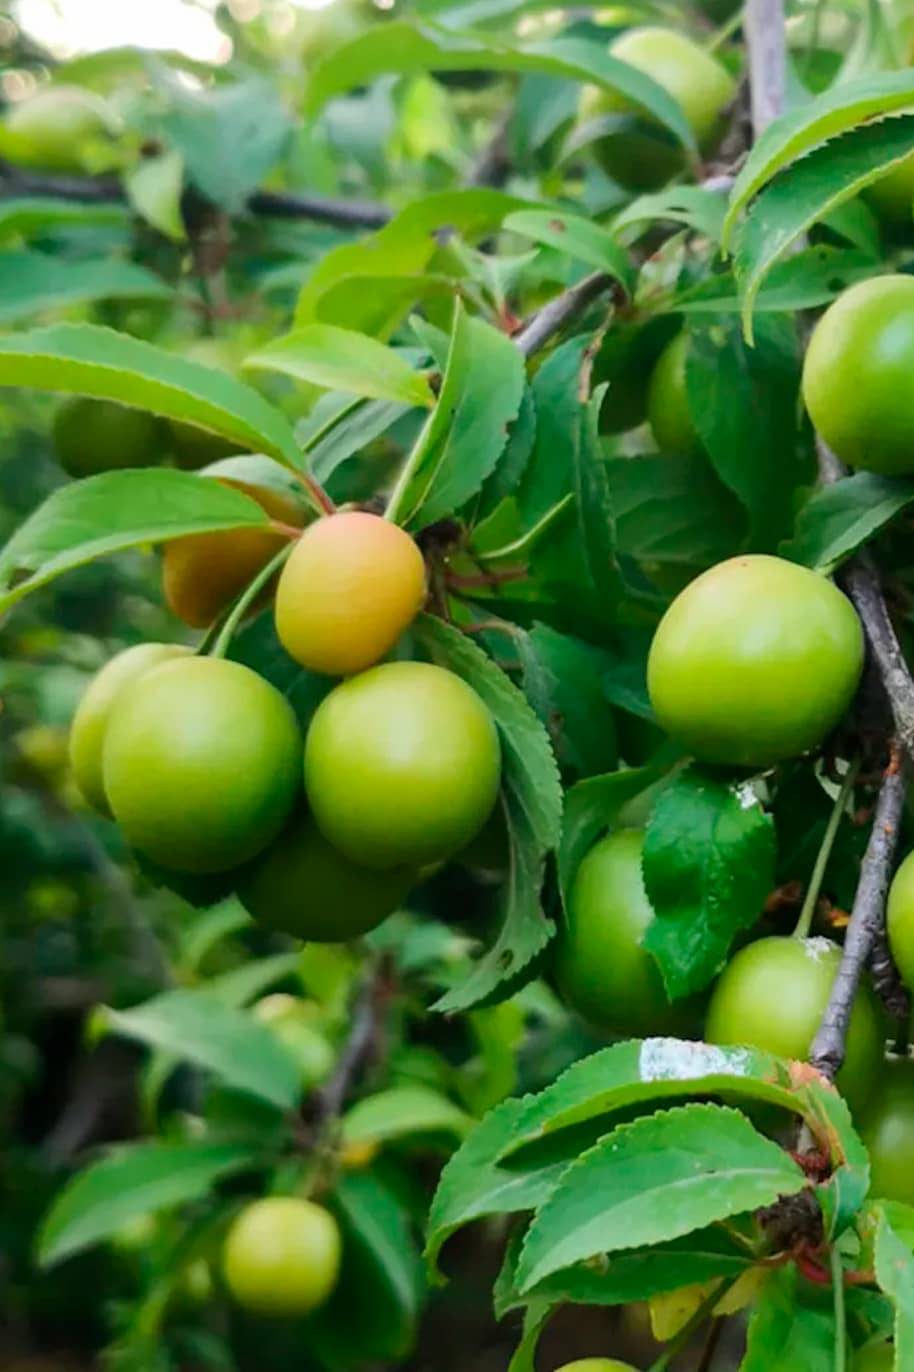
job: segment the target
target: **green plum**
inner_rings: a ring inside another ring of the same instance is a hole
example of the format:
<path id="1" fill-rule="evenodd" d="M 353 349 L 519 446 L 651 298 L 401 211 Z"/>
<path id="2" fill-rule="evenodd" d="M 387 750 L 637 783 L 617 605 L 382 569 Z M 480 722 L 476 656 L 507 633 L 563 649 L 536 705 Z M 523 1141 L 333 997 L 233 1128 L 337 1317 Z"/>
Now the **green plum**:
<path id="1" fill-rule="evenodd" d="M 702 451 L 702 444 L 689 409 L 686 385 L 686 366 L 688 347 L 688 334 L 682 332 L 669 343 L 660 356 L 652 373 L 648 392 L 647 417 L 656 443 L 661 452 L 676 456 L 689 457 Z"/>
<path id="2" fill-rule="evenodd" d="M 313 717 L 305 745 L 305 785 L 312 813 L 325 838 L 354 863 L 371 868 L 421 867 L 452 856 L 472 840 L 488 819 L 499 793 L 501 762 L 499 738 L 493 718 L 477 694 L 457 675 L 434 665 L 406 661 L 382 664 L 344 682 L 327 695 Z"/>
<path id="3" fill-rule="evenodd" d="M 342 1244 L 337 1222 L 326 1209 L 308 1200 L 296 1197 L 271 1196 L 251 1203 L 240 1212 L 229 1229 L 223 1249 L 223 1271 L 227 1287 L 236 1302 L 245 1309 L 263 1316 L 301 1317 L 322 1306 L 333 1292 L 339 1278 Z"/>
<path id="4" fill-rule="evenodd" d="M 165 428 L 161 421 L 149 413 L 113 402 L 86 397 L 74 397 L 66 400 L 57 408 L 53 423 L 52 434 L 55 451 L 62 467 L 71 477 L 80 478 L 111 470 L 148 466 L 157 462 L 165 455 L 167 447 Z"/>
<path id="5" fill-rule="evenodd" d="M 874 1197 L 914 1205 L 914 1060 L 899 1058 L 888 1058 L 860 1123 L 860 1132 L 870 1156 L 871 1168 L 870 1192 Z"/>
<path id="6" fill-rule="evenodd" d="M 862 672 L 864 643 L 860 621 L 849 599 L 825 576 L 793 563 L 767 555 L 745 555 L 718 564 L 695 579 L 675 598 L 656 630 L 648 660 L 648 688 L 657 719 L 665 730 L 703 762 L 749 767 L 767 767 L 816 747 L 843 716 L 852 700 Z"/>
<path id="7" fill-rule="evenodd" d="M 119 696 L 111 713 L 103 752 L 104 784 L 110 807 L 130 844 L 160 866 L 181 872 L 206 873 L 225 871 L 251 859 L 279 835 L 300 791 L 301 736 L 294 713 L 285 698 L 271 684 L 242 664 L 206 657 L 190 657 L 152 667 Z"/>
<path id="8" fill-rule="evenodd" d="M 902 861 L 896 872 L 889 890 L 886 915 L 888 939 L 892 955 L 902 980 L 909 991 L 914 990 L 914 851 Z"/>

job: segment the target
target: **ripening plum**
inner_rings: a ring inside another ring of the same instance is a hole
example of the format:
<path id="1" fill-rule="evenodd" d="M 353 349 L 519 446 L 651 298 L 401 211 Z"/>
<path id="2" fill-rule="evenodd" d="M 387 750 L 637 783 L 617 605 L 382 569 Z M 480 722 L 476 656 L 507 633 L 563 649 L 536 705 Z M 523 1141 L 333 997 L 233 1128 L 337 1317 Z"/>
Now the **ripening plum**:
<path id="1" fill-rule="evenodd" d="M 478 695 L 458 676 L 437 666 L 415 662 L 395 662 L 373 668 L 335 687 L 316 710 L 307 736 L 305 754 L 305 786 L 312 813 L 325 838 L 354 863 L 373 868 L 421 867 L 455 855 L 482 829 L 494 806 L 500 785 L 501 754 L 495 721 Z"/>
<path id="2" fill-rule="evenodd" d="M 703 762 L 749 767 L 767 767 L 816 747 L 844 715 L 856 691 L 863 665 L 863 636 L 859 618 L 847 597 L 824 576 L 799 565 L 768 555 L 745 555 L 722 562 L 696 578 L 674 599 L 655 632 L 648 659 L 648 688 L 659 724 Z"/>
<path id="3" fill-rule="evenodd" d="M 241 664 L 208 657 L 190 657 L 152 667 L 118 697 L 109 722 L 103 753 L 105 793 L 129 844 L 163 868 L 179 872 L 213 873 L 239 866 L 264 849 L 280 832 L 300 791 L 302 740 L 290 703 L 269 682 Z"/>
<path id="4" fill-rule="evenodd" d="M 256 1314 L 279 1317 L 301 1317 L 322 1306 L 331 1295 L 339 1279 L 342 1245 L 338 1224 L 327 1209 L 300 1197 L 271 1196 L 252 1202 L 241 1211 L 228 1230 L 223 1250 L 223 1273 L 230 1293 L 239 1306 Z"/>
<path id="5" fill-rule="evenodd" d="M 292 657 L 309 670 L 336 676 L 352 675 L 374 665 L 390 651 L 421 608 L 426 592 L 424 560 L 414 540 L 403 530 L 378 515 L 352 510 L 316 520 L 303 534 L 281 574 L 276 595 L 276 629 L 281 642 Z"/>

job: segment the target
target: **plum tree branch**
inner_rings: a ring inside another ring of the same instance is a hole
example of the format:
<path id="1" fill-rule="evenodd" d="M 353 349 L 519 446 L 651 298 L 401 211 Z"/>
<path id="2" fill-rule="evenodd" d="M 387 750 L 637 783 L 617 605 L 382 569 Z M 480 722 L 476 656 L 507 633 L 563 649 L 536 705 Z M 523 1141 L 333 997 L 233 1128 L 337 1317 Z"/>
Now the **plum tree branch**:
<path id="1" fill-rule="evenodd" d="M 752 124 L 754 137 L 758 138 L 772 121 L 782 113 L 785 107 L 786 85 L 786 50 L 784 0 L 747 0 L 744 13 L 744 21 L 749 69 Z"/>
<path id="2" fill-rule="evenodd" d="M 859 982 L 876 943 L 877 936 L 884 923 L 884 911 L 890 871 L 896 847 L 907 782 L 907 770 L 902 749 L 893 744 L 890 760 L 881 785 L 868 844 L 863 860 L 852 912 L 846 935 L 842 958 L 825 1012 L 810 1052 L 810 1063 L 832 1081 L 844 1061 L 846 1039 L 853 1003 Z"/>
<path id="3" fill-rule="evenodd" d="M 566 290 L 538 311 L 514 337 L 514 341 L 524 356 L 529 358 L 548 342 L 567 323 L 615 283 L 612 277 L 602 272 L 595 272 Z"/>
<path id="4" fill-rule="evenodd" d="M 373 968 L 365 978 L 358 992 L 353 1011 L 350 1031 L 339 1057 L 333 1075 L 319 1093 L 317 1109 L 317 1122 L 326 1128 L 332 1127 L 342 1111 L 353 1084 L 368 1059 L 376 1053 L 383 1024 L 384 1014 L 391 992 L 389 972 L 382 962 Z"/>

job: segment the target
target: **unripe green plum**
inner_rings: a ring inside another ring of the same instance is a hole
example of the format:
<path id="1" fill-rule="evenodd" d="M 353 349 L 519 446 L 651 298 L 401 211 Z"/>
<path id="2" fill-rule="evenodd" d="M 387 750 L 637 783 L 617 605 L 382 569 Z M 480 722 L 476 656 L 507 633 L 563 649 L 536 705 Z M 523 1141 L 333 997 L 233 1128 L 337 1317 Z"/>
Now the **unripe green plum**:
<path id="1" fill-rule="evenodd" d="M 870 1156 L 871 1168 L 870 1194 L 876 1198 L 914 1204 L 914 1060 L 890 1057 L 886 1062 L 860 1122 L 860 1132 Z"/>
<path id="2" fill-rule="evenodd" d="M 165 600 L 172 612 L 185 623 L 196 628 L 208 628 L 288 541 L 285 534 L 265 528 L 242 528 L 233 530 L 191 535 L 172 540 L 165 546 L 162 562 L 162 583 Z M 217 462 L 211 478 L 237 489 L 257 502 L 271 518 L 294 527 L 300 527 L 304 521 L 303 509 L 289 496 L 275 490 L 223 475 Z M 258 609 L 269 599 L 272 590 L 269 585 L 251 608 Z M 205 470 L 199 475 L 207 477 L 211 474 Z"/>
<path id="3" fill-rule="evenodd" d="M 863 631 L 849 599 L 824 576 L 791 562 L 765 555 L 747 555 L 724 561 L 699 576 L 677 596 L 657 627 L 648 658 L 648 688 L 659 723 L 702 762 L 764 768 L 817 746 L 842 717 L 854 696 L 863 667 Z"/>
<path id="4" fill-rule="evenodd" d="M 268 1026 L 294 1057 L 300 1068 L 304 1087 L 310 1089 L 324 1082 L 332 1073 L 336 1056 L 333 1047 L 319 1026 L 320 1011 L 316 1004 L 288 994 L 276 993 L 258 1000 L 253 1010 L 255 1017 Z"/>
<path id="5" fill-rule="evenodd" d="M 414 540 L 398 526 L 373 513 L 349 511 L 316 520 L 303 534 L 282 571 L 276 593 L 276 629 L 281 642 L 291 656 L 307 669 L 332 676 L 347 676 L 373 666 L 390 651 L 421 608 L 426 592 L 424 560 Z"/>
<path id="6" fill-rule="evenodd" d="M 322 1306 L 333 1292 L 339 1277 L 342 1244 L 337 1222 L 327 1210 L 304 1198 L 275 1196 L 255 1201 L 240 1212 L 228 1231 L 223 1251 L 223 1268 L 226 1284 L 235 1301 L 246 1310 L 265 1316 L 300 1317 Z"/>
<path id="7" fill-rule="evenodd" d="M 902 980 L 909 991 L 914 990 L 914 851 L 903 860 L 896 872 L 889 890 L 886 917 L 888 938 L 892 956 Z"/>
<path id="8" fill-rule="evenodd" d="M 555 1372 L 638 1372 L 632 1365 L 618 1360 L 599 1357 L 595 1357 L 575 1361 L 558 1368 Z"/>
<path id="9" fill-rule="evenodd" d="M 556 972 L 563 995 L 585 1020 L 606 1031 L 633 1036 L 662 1034 L 680 1029 L 685 1018 L 682 1007 L 673 1006 L 666 995 L 658 966 L 640 941 L 655 916 L 644 888 L 641 865 L 644 830 L 622 829 L 603 838 L 587 854 L 580 865 L 571 890 L 566 920 L 561 928 L 556 950 Z"/>
<path id="10" fill-rule="evenodd" d="M 112 109 L 103 99 L 82 87 L 63 84 L 49 84 L 30 97 L 12 106 L 6 113 L 4 127 L 10 138 L 2 143 L 3 156 L 18 165 L 62 172 L 78 172 L 86 170 L 85 145 L 92 140 L 96 142 L 116 132 L 118 125 Z"/>
<path id="11" fill-rule="evenodd" d="M 416 879 L 415 870 L 397 868 L 382 873 L 355 865 L 326 840 L 310 816 L 297 816 L 272 845 L 251 866 L 238 885 L 238 896 L 249 913 L 262 925 L 308 941 L 337 943 L 360 937 L 378 925 L 400 905 Z"/>
<path id="12" fill-rule="evenodd" d="M 745 946 L 733 957 L 713 988 L 704 1033 L 708 1043 L 756 1047 L 790 1060 L 806 1061 L 822 1018 L 841 959 L 841 951 L 834 943 L 822 938 L 767 937 Z M 862 983 L 855 996 L 848 1034 L 845 1062 L 837 1078 L 837 1085 L 855 1111 L 864 1104 L 879 1077 L 884 1049 L 884 1031 L 881 1011 L 868 982 Z"/>
<path id="13" fill-rule="evenodd" d="M 207 657 L 191 657 L 153 667 L 120 695 L 111 714 L 104 746 L 104 786 L 111 808 L 129 844 L 163 867 L 180 872 L 205 873 L 225 871 L 252 859 L 279 834 L 299 793 L 302 741 L 296 718 L 288 702 L 271 684 L 241 664 Z"/>
<path id="14" fill-rule="evenodd" d="M 894 1372 L 896 1366 L 895 1349 L 893 1344 L 886 1342 L 869 1344 L 855 1353 L 851 1364 L 852 1372 Z"/>
<path id="15" fill-rule="evenodd" d="M 378 666 L 337 686 L 322 702 L 312 720 L 305 747 L 305 787 L 314 817 L 325 838 L 356 864 L 383 869 L 424 866 L 451 856 L 469 843 L 487 821 L 498 795 L 501 765 L 500 743 L 493 718 L 477 694 L 458 676 L 432 664 L 397 662 Z"/>
<path id="16" fill-rule="evenodd" d="M 688 402 L 686 382 L 686 366 L 688 347 L 688 335 L 683 331 L 668 344 L 658 360 L 651 376 L 648 393 L 647 416 L 655 441 L 661 452 L 675 456 L 689 457 L 702 451 L 702 443 L 692 418 Z"/>
<path id="17" fill-rule="evenodd" d="M 733 98 L 735 87 L 732 78 L 716 59 L 685 35 L 657 25 L 629 29 L 610 43 L 610 55 L 647 74 L 679 104 L 700 146 L 707 150 L 720 131 L 722 114 Z M 649 190 L 663 184 L 682 168 L 684 153 L 669 135 L 618 93 L 585 87 L 581 100 L 580 113 L 582 120 L 616 114 L 624 116 L 624 121 L 598 142 L 595 152 L 609 174 L 622 185 L 637 190 Z"/>
<path id="18" fill-rule="evenodd" d="M 825 312 L 814 330 L 804 361 L 803 394 L 808 413 L 819 435 L 842 461 L 851 466 L 892 476 L 914 473 L 914 408 L 908 402 L 908 391 L 914 367 L 914 276 L 885 275 L 850 286 Z"/>
<path id="19" fill-rule="evenodd" d="M 103 768 L 103 749 L 112 709 L 121 692 L 151 668 L 176 657 L 187 656 L 192 650 L 179 644 L 146 643 L 133 646 L 114 657 L 95 675 L 85 691 L 72 722 L 69 744 L 70 763 L 77 783 L 86 800 L 99 812 L 110 815 L 111 811 L 105 791 Z"/>
<path id="20" fill-rule="evenodd" d="M 86 397 L 73 397 L 61 402 L 53 419 L 52 437 L 57 457 L 65 471 L 76 479 L 107 471 L 147 466 L 158 462 L 167 450 L 165 428 L 160 420 L 146 412 L 109 401 Z"/>
<path id="21" fill-rule="evenodd" d="M 866 189 L 865 197 L 884 224 L 891 228 L 905 228 L 910 231 L 914 225 L 914 152 Z"/>

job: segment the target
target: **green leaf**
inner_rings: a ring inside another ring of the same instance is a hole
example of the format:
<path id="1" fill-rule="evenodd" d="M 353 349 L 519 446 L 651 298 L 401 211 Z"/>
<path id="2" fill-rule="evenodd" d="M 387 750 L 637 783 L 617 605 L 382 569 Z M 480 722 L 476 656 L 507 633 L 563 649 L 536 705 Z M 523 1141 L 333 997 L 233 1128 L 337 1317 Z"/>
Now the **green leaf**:
<path id="1" fill-rule="evenodd" d="M 875 1248 L 875 1274 L 880 1287 L 892 1301 L 895 1307 L 894 1343 L 896 1372 L 912 1372 L 914 1368 L 914 1259 L 909 1242 L 904 1241 L 890 1220 L 891 1208 L 881 1207 L 876 1233 Z"/>
<path id="2" fill-rule="evenodd" d="M 415 370 L 398 354 L 380 342 L 363 334 L 325 324 L 311 324 L 275 340 L 246 359 L 244 365 L 247 370 L 276 371 L 325 388 L 376 399 L 396 401 L 411 406 L 431 407 L 434 403 L 434 395 L 425 376 Z"/>
<path id="3" fill-rule="evenodd" d="M 185 241 L 187 235 L 181 210 L 181 199 L 184 187 L 184 160 L 180 152 L 168 151 L 142 161 L 124 177 L 124 187 L 130 204 L 143 219 L 166 237 L 177 242 Z"/>
<path id="4" fill-rule="evenodd" d="M 293 1109 L 301 1095 L 300 1071 L 292 1055 L 267 1026 L 222 1001 L 205 990 L 180 990 L 166 992 L 127 1011 L 106 1010 L 107 1019 L 114 1031 L 172 1053 L 218 1074 L 226 1084 L 251 1094 L 281 1109 Z"/>
<path id="5" fill-rule="evenodd" d="M 807 566 L 830 574 L 864 544 L 874 537 L 914 500 L 914 478 L 895 479 L 861 471 L 826 487 L 816 489 L 797 516 L 793 537 L 780 546 L 782 555 Z"/>
<path id="6" fill-rule="evenodd" d="M 597 387 L 589 402 L 579 407 L 578 420 L 578 436 L 574 451 L 573 478 L 578 524 L 585 561 L 600 604 L 609 619 L 613 618 L 612 611 L 624 594 L 624 588 L 617 560 L 615 510 L 609 477 L 599 438 L 598 422 L 607 386 Z"/>
<path id="7" fill-rule="evenodd" d="M 715 243 L 720 243 L 727 203 L 725 193 L 706 190 L 697 186 L 670 186 L 658 192 L 638 197 L 612 220 L 612 233 L 616 235 L 635 224 L 653 225 L 664 220 L 682 225 L 695 230 Z"/>
<path id="8" fill-rule="evenodd" d="M 740 1112 L 711 1104 L 689 1104 L 619 1126 L 567 1168 L 548 1200 L 539 1208 L 530 1226 L 518 1265 L 518 1284 L 527 1291 L 552 1273 L 589 1258 L 647 1244 L 668 1241 L 719 1220 L 772 1204 L 781 1196 L 795 1194 L 807 1184 L 802 1170 L 778 1145 L 760 1135 Z"/>
<path id="9" fill-rule="evenodd" d="M 261 506 L 237 489 L 187 473 L 168 469 L 138 469 L 106 473 L 57 488 L 17 530 L 0 555 L 0 611 L 59 575 L 96 558 L 129 548 L 195 533 L 264 526 L 270 521 Z"/>
<path id="10" fill-rule="evenodd" d="M 417 638 L 434 659 L 464 678 L 488 706 L 498 726 L 503 756 L 503 787 L 510 842 L 509 867 L 501 899 L 501 929 L 494 945 L 480 960 L 468 977 L 434 1004 L 437 1011 L 449 1013 L 507 998 L 532 972 L 534 962 L 554 934 L 554 925 L 542 912 L 541 893 L 546 855 L 557 847 L 561 836 L 562 794 L 558 769 L 546 732 L 521 692 L 489 657 L 468 638 L 439 619 L 424 615 L 417 623 Z"/>
<path id="11" fill-rule="evenodd" d="M 836 1238 L 857 1219 L 869 1189 L 871 1169 L 868 1152 L 856 1130 L 848 1105 L 835 1089 L 819 1078 L 812 1078 L 803 1085 L 801 1094 L 807 1119 L 820 1147 L 826 1152 L 833 1170 L 831 1176 L 817 1187 L 817 1196 L 822 1213 L 825 1233 L 830 1238 Z"/>
<path id="12" fill-rule="evenodd" d="M 301 457 L 294 435 L 284 416 L 247 385 L 226 374 L 107 328 L 86 324 L 62 324 L 0 339 L 0 385 L 73 393 L 113 400 L 206 429 L 258 452 L 265 452 L 293 467 L 301 466 Z"/>
<path id="13" fill-rule="evenodd" d="M 255 1159 L 248 1147 L 236 1144 L 168 1143 L 154 1141 L 124 1146 L 75 1175 L 57 1196 L 42 1225 L 37 1242 L 37 1261 L 45 1268 L 108 1238 L 135 1218 L 196 1199 L 205 1194 L 219 1177 L 252 1163 Z"/>
<path id="14" fill-rule="evenodd" d="M 531 393 L 536 415 L 536 430 L 534 446 L 517 492 L 517 501 L 525 529 L 533 526 L 560 503 L 572 487 L 575 458 L 580 432 L 580 379 L 585 353 L 592 339 L 586 335 L 570 339 L 554 350 L 538 370 L 531 384 Z"/>
<path id="15" fill-rule="evenodd" d="M 846 202 L 910 155 L 914 137 L 914 115 L 907 115 L 858 128 L 814 150 L 781 173 L 776 180 L 761 193 L 745 219 L 736 243 L 735 258 L 736 271 L 743 297 L 743 326 L 746 338 L 751 341 L 753 307 L 765 277 L 777 261 L 783 257 L 793 243 L 834 208 Z"/>
<path id="16" fill-rule="evenodd" d="M 341 1135 L 344 1142 L 382 1142 L 416 1134 L 443 1133 L 464 1137 L 473 1122 L 471 1117 L 446 1097 L 429 1087 L 417 1085 L 389 1088 L 366 1097 L 354 1105 L 342 1119 Z"/>
<path id="17" fill-rule="evenodd" d="M 99 300 L 122 298 L 167 299 L 174 293 L 166 283 L 149 271 L 131 262 L 112 260 L 67 261 L 41 252 L 21 250 L 0 252 L 0 324 L 44 312 L 52 308 Z"/>
<path id="18" fill-rule="evenodd" d="M 630 293 L 634 285 L 634 267 L 626 251 L 616 241 L 611 233 L 590 219 L 560 210 L 525 210 L 513 213 L 504 220 L 503 228 L 553 248 L 612 276 Z"/>
<path id="19" fill-rule="evenodd" d="M 794 320 L 783 315 L 759 318 L 754 347 L 747 346 L 735 317 L 721 316 L 706 321 L 690 320 L 686 373 L 686 384 L 690 414 L 718 477 L 741 501 L 750 519 L 750 547 L 769 549 L 791 528 L 795 487 L 813 476 L 798 444 L 798 400 L 800 372 Z"/>
<path id="20" fill-rule="evenodd" d="M 615 514 L 615 527 L 619 553 L 647 562 L 677 565 L 698 571 L 738 551 L 745 539 L 745 518 L 735 498 L 720 481 L 704 454 L 691 458 L 649 455 L 608 459 L 607 473 Z"/>
<path id="21" fill-rule="evenodd" d="M 680 106 L 662 87 L 634 67 L 610 56 L 602 45 L 570 36 L 516 47 L 477 35 L 457 33 L 427 23 L 419 24 L 397 21 L 373 28 L 337 48 L 314 68 L 308 85 L 305 110 L 312 116 L 333 96 L 362 85 L 383 74 L 453 70 L 492 70 L 538 72 L 594 84 L 620 95 L 667 129 L 688 149 L 694 149 L 694 137 Z"/>
<path id="22" fill-rule="evenodd" d="M 306 418 L 298 426 L 297 435 L 306 453 L 309 466 L 316 479 L 324 485 L 329 482 L 337 468 L 367 447 L 388 430 L 413 407 L 405 404 L 379 400 L 365 401 L 336 391 L 320 397 Z"/>
<path id="23" fill-rule="evenodd" d="M 388 514 L 404 525 L 418 530 L 458 510 L 476 493 L 494 470 L 507 442 L 509 424 L 517 418 L 526 382 L 523 358 L 508 337 L 481 320 L 469 318 L 458 303 L 446 370 L 435 410 L 431 414 L 391 498 Z"/>
<path id="24" fill-rule="evenodd" d="M 547 626 L 537 623 L 528 634 L 520 630 L 515 640 L 522 668 L 524 691 L 541 721 L 549 731 L 559 761 L 572 768 L 581 776 L 604 773 L 616 767 L 618 760 L 614 720 L 603 689 L 603 678 L 612 668 L 615 659 L 597 648 L 556 632 Z"/>
<path id="25" fill-rule="evenodd" d="M 433 1271 L 440 1251 L 449 1236 L 465 1225 L 483 1218 L 533 1209 L 547 1196 L 566 1165 L 566 1159 L 552 1160 L 528 1171 L 503 1166 L 496 1160 L 508 1144 L 530 1105 L 529 1099 L 511 1099 L 498 1106 L 486 1116 L 451 1158 L 443 1170 L 431 1205 L 428 1222 L 426 1255 Z"/>
<path id="26" fill-rule="evenodd" d="M 749 783 L 728 784 L 694 766 L 679 775 L 658 797 L 646 830 L 642 861 L 645 887 L 656 916 L 645 934 L 644 943 L 657 960 L 669 995 L 677 999 L 704 988 L 723 965 L 735 935 L 755 924 L 775 883 L 776 842 L 773 820 L 766 814 Z"/>
<path id="27" fill-rule="evenodd" d="M 822 95 L 797 107 L 771 123 L 754 145 L 732 188 L 724 233 L 725 248 L 739 212 L 778 171 L 825 141 L 873 118 L 879 119 L 914 105 L 914 69 L 905 69 L 833 86 Z"/>
<path id="28" fill-rule="evenodd" d="M 217 84 L 204 90 L 193 91 L 173 80 L 168 82 L 170 106 L 161 123 L 169 141 L 183 156 L 189 180 L 213 202 L 234 213 L 241 209 L 248 194 L 256 189 L 280 159 L 292 125 L 272 83 L 259 76 L 231 84 Z"/>
<path id="29" fill-rule="evenodd" d="M 0 243 L 21 237 L 27 239 L 58 228 L 118 228 L 129 229 L 129 212 L 124 205 L 81 203 L 64 199 L 23 196 L 3 200 L 0 204 Z"/>
<path id="30" fill-rule="evenodd" d="M 217 976 L 208 978 L 203 989 L 208 993 L 216 996 L 224 1004 L 232 1008 L 241 1008 L 257 999 L 272 986 L 296 976 L 299 963 L 299 953 L 295 952 L 256 958 Z M 242 921 L 242 927 L 249 925 L 249 918 Z"/>
<path id="31" fill-rule="evenodd" d="M 771 1055 L 754 1049 L 726 1048 L 670 1038 L 651 1038 L 615 1044 L 576 1062 L 529 1103 L 523 1119 L 517 1123 L 501 1155 L 502 1159 L 572 1126 L 608 1117 L 631 1106 L 683 1096 L 725 1094 L 729 1097 L 763 1101 L 800 1114 L 808 1106 L 794 1091 L 788 1065 Z"/>
<path id="32" fill-rule="evenodd" d="M 880 268 L 878 259 L 868 252 L 820 243 L 803 251 L 792 254 L 772 268 L 755 302 L 755 315 L 812 309 L 829 303 L 850 285 L 873 276 Z M 670 303 L 670 310 L 687 315 L 707 313 L 741 313 L 743 303 L 731 274 L 708 277 Z"/>
<path id="33" fill-rule="evenodd" d="M 777 1367 L 803 1368 L 803 1372 L 835 1372 L 835 1328 L 831 1304 L 816 1306 L 809 1304 L 794 1265 L 776 1268 L 769 1273 L 756 1299 L 749 1322 L 747 1351 L 739 1372 L 768 1372 Z"/>
<path id="34" fill-rule="evenodd" d="M 591 777 L 579 782 L 568 791 L 565 798 L 562 834 L 558 858 L 559 878 L 563 899 L 566 903 L 578 866 L 599 835 L 613 825 L 622 808 L 656 781 L 664 769 L 664 764 L 636 769 L 629 769 Z"/>
<path id="35" fill-rule="evenodd" d="M 536 1301 L 525 1310 L 522 1338 L 511 1360 L 506 1372 L 535 1372 L 536 1351 L 545 1327 L 553 1312 L 551 1303 Z"/>

